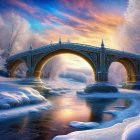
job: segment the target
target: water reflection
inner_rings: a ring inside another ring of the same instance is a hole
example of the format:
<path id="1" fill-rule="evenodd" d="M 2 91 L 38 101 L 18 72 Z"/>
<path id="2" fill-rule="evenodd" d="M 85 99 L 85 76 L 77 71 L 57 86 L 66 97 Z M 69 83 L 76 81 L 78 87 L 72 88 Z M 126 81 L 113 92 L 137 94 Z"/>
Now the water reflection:
<path id="1" fill-rule="evenodd" d="M 74 92 L 69 93 L 59 96 L 48 97 L 49 100 L 53 103 L 54 107 L 53 109 L 48 111 L 44 111 L 38 114 L 35 114 L 27 115 L 21 118 L 17 119 L 13 121 L 13 120 L 7 123 L 0 124 L 0 140 L 15 140 L 21 139 L 28 140 L 32 139 L 43 140 L 51 140 L 54 136 L 66 134 L 76 130 L 78 129 L 73 128 L 68 126 L 69 122 L 74 121 L 78 121 L 89 122 L 87 121 L 100 122 L 101 122 L 113 119 L 111 115 L 102 114 L 104 110 L 114 109 L 113 106 L 121 106 L 125 105 L 125 100 L 121 99 L 118 100 L 114 99 L 81 99 L 76 96 L 76 91 L 72 91 Z"/>
<path id="2" fill-rule="evenodd" d="M 99 122 L 99 123 L 107 120 L 111 120 L 112 118 L 112 116 L 110 115 L 104 114 L 103 111 L 106 110 L 107 106 L 108 106 L 112 103 L 116 101 L 116 99 L 85 99 L 85 100 L 87 104 L 91 110 L 90 116 L 89 120 L 92 122 Z"/>

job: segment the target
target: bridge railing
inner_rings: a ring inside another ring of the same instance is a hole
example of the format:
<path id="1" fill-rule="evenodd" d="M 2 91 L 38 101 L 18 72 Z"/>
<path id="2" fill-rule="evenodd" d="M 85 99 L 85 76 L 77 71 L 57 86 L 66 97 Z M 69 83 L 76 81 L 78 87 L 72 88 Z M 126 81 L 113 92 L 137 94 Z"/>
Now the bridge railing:
<path id="1" fill-rule="evenodd" d="M 131 57 L 135 57 L 140 58 L 140 55 L 127 52 L 126 52 L 119 50 L 114 49 L 106 48 L 107 51 L 111 53 L 113 52 L 114 53 L 120 54 Z"/>
<path id="2" fill-rule="evenodd" d="M 44 50 L 45 48 L 49 48 L 49 47 L 51 48 L 53 46 L 58 46 L 61 44 L 59 43 L 52 43 L 54 44 L 50 44 L 42 46 L 38 48 L 32 49 L 34 50 L 30 50 L 23 52 L 19 53 L 15 55 L 10 56 L 10 58 L 6 60 L 9 60 L 20 57 L 26 56 L 29 52 L 34 52 L 32 53 L 37 52 L 40 50 Z M 99 51 L 100 49 L 100 47 L 98 47 L 90 45 L 83 44 L 77 43 L 65 42 L 61 42 L 62 45 L 66 45 L 64 44 L 68 45 L 65 47 L 71 47 L 73 44 L 73 48 L 74 47 L 78 50 L 84 49 L 82 50 L 86 49 L 85 48 L 90 51 L 94 50 Z M 125 56 L 134 57 L 140 58 L 140 55 L 134 54 L 127 52 L 122 51 L 114 49 L 106 48 L 106 51 L 112 53 L 112 52 L 114 53 L 121 54 L 125 54 Z"/>

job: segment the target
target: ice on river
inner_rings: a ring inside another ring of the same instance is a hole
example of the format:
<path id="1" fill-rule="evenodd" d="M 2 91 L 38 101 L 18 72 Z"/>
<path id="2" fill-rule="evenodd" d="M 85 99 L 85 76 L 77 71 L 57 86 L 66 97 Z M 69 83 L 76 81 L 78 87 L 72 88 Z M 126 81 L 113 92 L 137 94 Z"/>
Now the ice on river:
<path id="1" fill-rule="evenodd" d="M 103 111 L 103 113 L 108 114 L 115 116 L 120 112 L 116 110 L 106 110 L 108 111 Z"/>
<path id="2" fill-rule="evenodd" d="M 127 98 L 131 99 L 132 103 L 130 107 L 124 110 L 125 111 L 116 112 L 116 116 L 114 120 L 107 122 L 106 122 L 101 125 L 99 125 L 98 129 L 94 129 L 82 131 L 77 131 L 70 133 L 66 135 L 57 136 L 52 140 L 134 140 L 140 140 L 140 134 L 139 136 L 140 126 L 140 116 L 138 115 L 140 111 L 139 109 L 140 105 L 139 99 L 140 101 L 140 95 L 139 91 L 133 91 L 125 90 L 125 93 L 123 94 L 119 93 L 115 94 L 97 94 L 87 95 L 86 98 L 101 98 L 102 95 L 102 98 L 115 98 L 113 97 L 120 98 Z M 108 113 L 112 112 L 113 111 L 108 111 Z M 133 117 L 134 116 L 136 117 Z"/>
<path id="3" fill-rule="evenodd" d="M 77 121 L 73 121 L 69 123 L 70 126 L 75 128 L 82 129 L 91 129 L 96 127 L 99 126 L 99 123 L 93 122 L 81 122 Z"/>

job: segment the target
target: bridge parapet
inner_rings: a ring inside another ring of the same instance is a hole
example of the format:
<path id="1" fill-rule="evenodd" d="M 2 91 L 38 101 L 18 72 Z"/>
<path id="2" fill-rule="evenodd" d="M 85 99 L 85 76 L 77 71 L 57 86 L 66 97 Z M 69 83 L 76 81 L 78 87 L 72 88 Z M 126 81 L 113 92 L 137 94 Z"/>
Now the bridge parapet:
<path id="1" fill-rule="evenodd" d="M 77 50 L 81 50 L 93 52 L 98 52 L 100 51 L 100 47 L 92 46 L 93 45 L 88 45 L 76 43 L 66 42 L 62 42 L 61 45 L 58 43 L 50 44 L 43 46 L 39 48 L 33 49 L 32 52 L 33 54 L 37 52 L 41 52 L 45 50 L 47 51 L 47 50 L 49 51 L 50 49 L 54 49 L 54 47 L 69 48 L 73 48 Z M 116 55 L 120 55 L 133 58 L 136 58 L 140 60 L 140 55 L 130 53 L 118 50 L 107 48 L 106 47 L 106 52 L 107 54 Z M 10 60 L 15 59 L 21 57 L 27 56 L 29 52 L 30 51 L 24 51 L 26 52 L 22 52 L 11 56 L 7 59 L 7 61 Z"/>
<path id="2" fill-rule="evenodd" d="M 7 61 L 8 69 L 12 71 L 13 67 L 15 67 L 19 62 L 24 61 L 26 64 L 28 68 L 27 76 L 32 77 L 37 77 L 40 75 L 41 69 L 37 68 L 35 68 L 43 64 L 48 58 L 52 57 L 57 54 L 62 53 L 69 52 L 67 53 L 72 53 L 84 58 L 91 66 L 95 72 L 95 76 L 97 81 L 108 81 L 108 72 L 110 65 L 114 62 L 118 62 L 122 63 L 125 67 L 127 71 L 128 77 L 128 81 L 131 82 L 140 81 L 140 56 L 135 54 L 130 53 L 112 49 L 106 48 L 103 49 L 99 47 L 88 45 L 76 43 L 66 42 L 60 42 L 62 43 L 58 43 L 46 45 L 39 48 L 34 49 L 27 51 L 14 55 L 7 59 Z"/>

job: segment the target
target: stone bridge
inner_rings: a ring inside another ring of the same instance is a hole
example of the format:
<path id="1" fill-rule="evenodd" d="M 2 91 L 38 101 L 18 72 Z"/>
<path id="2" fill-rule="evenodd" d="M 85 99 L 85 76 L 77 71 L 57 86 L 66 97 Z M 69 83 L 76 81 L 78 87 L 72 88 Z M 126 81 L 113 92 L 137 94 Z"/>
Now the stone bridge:
<path id="1" fill-rule="evenodd" d="M 86 60 L 89 63 L 93 70 L 95 76 L 95 80 L 98 82 L 107 82 L 108 80 L 108 74 L 109 68 L 113 62 L 119 62 L 124 65 L 125 68 L 127 72 L 127 83 L 131 83 L 131 87 L 136 87 L 139 85 L 137 84 L 140 80 L 140 56 L 135 54 L 124 52 L 122 51 L 105 48 L 103 41 L 102 40 L 101 47 L 97 47 L 83 44 L 73 43 L 70 42 L 64 43 L 60 41 L 59 42 L 55 44 L 51 44 L 35 49 L 30 48 L 30 50 L 12 56 L 7 59 L 7 67 L 9 74 L 10 77 L 15 77 L 15 71 L 18 65 L 24 62 L 27 66 L 28 70 L 26 76 L 32 78 L 40 79 L 41 71 L 43 67 L 48 60 L 56 55 L 66 53 L 74 54 L 79 56 Z"/>

